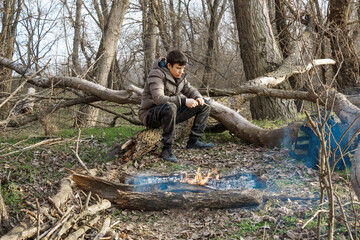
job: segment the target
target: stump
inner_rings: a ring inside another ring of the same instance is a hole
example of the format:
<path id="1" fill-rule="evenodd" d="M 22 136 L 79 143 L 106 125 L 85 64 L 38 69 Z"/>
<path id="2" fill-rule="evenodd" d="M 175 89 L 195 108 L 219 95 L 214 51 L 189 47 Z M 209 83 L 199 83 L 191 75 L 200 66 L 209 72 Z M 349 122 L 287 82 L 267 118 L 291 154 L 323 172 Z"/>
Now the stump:
<path id="1" fill-rule="evenodd" d="M 137 160 L 143 156 L 148 153 L 156 150 L 162 146 L 161 140 L 162 138 L 162 129 L 146 129 L 137 133 L 124 143 L 114 146 L 112 150 L 110 150 L 108 154 L 106 154 L 105 158 L 112 158 L 117 157 L 121 161 L 125 162 Z M 192 118 L 187 121 L 176 125 L 176 130 L 175 128 L 176 136 L 176 140 L 181 140 L 189 135 L 192 124 L 194 118 Z"/>

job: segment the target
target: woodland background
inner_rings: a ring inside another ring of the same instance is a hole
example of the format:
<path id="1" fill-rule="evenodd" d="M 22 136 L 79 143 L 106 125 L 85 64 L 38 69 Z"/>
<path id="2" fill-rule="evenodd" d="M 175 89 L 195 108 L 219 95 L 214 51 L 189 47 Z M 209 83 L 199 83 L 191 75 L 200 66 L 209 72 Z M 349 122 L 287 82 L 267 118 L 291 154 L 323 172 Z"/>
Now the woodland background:
<path id="1" fill-rule="evenodd" d="M 149 213 L 122 211 L 113 206 L 107 213 L 113 218 L 125 220 L 122 224 L 113 227 L 114 236 L 125 238 L 202 238 L 225 239 L 242 238 L 297 239 L 328 238 L 357 239 L 358 207 L 354 193 L 349 183 L 349 172 L 326 172 L 334 186 L 322 185 L 322 171 L 317 172 L 306 168 L 289 157 L 286 149 L 251 148 L 248 143 L 269 147 L 271 141 L 259 142 L 240 137 L 230 131 L 205 136 L 218 143 L 208 159 L 203 159 L 201 152 L 191 151 L 189 155 L 182 155 L 181 142 L 176 150 L 184 161 L 179 165 L 167 165 L 151 154 L 130 163 L 120 163 L 104 160 L 105 152 L 118 141 L 125 141 L 142 128 L 137 118 L 139 100 L 128 87 L 135 86 L 141 89 L 155 59 L 162 56 L 172 49 L 181 49 L 189 59 L 186 69 L 188 80 L 206 96 L 215 99 L 258 124 L 257 120 L 274 120 L 284 125 L 305 116 L 298 115 L 304 110 L 321 112 L 320 105 L 330 110 L 341 108 L 331 102 L 331 91 L 342 93 L 356 105 L 359 82 L 359 23 L 360 5 L 359 1 L 341 0 L 320 1 L 262 0 L 253 1 L 235 0 L 231 1 L 221 0 L 92 0 L 60 1 L 26 0 L 4 0 L 0 6 L 1 25 L 0 40 L 0 91 L 1 163 L 3 168 L 1 172 L 2 190 L 5 201 L 10 217 L 5 214 L 0 217 L 4 233 L 20 222 L 19 214 L 30 218 L 32 224 L 40 226 L 39 219 L 23 209 L 26 200 L 37 201 L 55 193 L 49 171 L 59 173 L 56 180 L 66 175 L 65 168 L 75 169 L 80 166 L 74 154 L 74 142 L 81 142 L 80 155 L 89 167 L 100 169 L 101 174 L 112 169 L 121 169 L 129 173 L 138 173 L 151 170 L 162 174 L 184 170 L 193 171 L 199 166 L 210 169 L 216 167 L 230 175 L 232 169 L 244 169 L 244 165 L 264 178 L 286 180 L 274 183 L 279 191 L 285 186 L 287 192 L 294 195 L 305 194 L 290 186 L 303 185 L 314 201 L 297 202 L 277 200 L 269 201 L 261 210 L 225 211 L 201 210 L 193 215 L 213 215 L 211 219 L 188 221 L 188 226 L 175 224 L 176 232 L 170 233 L 157 226 L 172 226 L 171 214 L 187 220 L 190 213 L 174 211 L 159 213 Z M 336 63 L 300 70 L 315 59 L 333 59 Z M 308 229 L 302 225 L 312 216 L 318 221 Z M 267 77 L 271 83 L 257 85 L 254 80 Z M 76 141 L 78 129 L 84 129 L 84 138 Z M 89 238 L 97 231 L 94 227 L 85 237 Z M 74 201 L 80 201 L 85 196 L 78 194 Z M 213 232 L 209 225 L 219 226 Z M 270 81 L 280 79 L 281 85 Z M 350 207 L 343 209 L 344 200 Z M 277 85 L 274 89 L 260 88 Z M 57 146 L 40 147 L 49 143 Z M 35 89 L 35 94 L 27 89 L 31 87 Z M 230 123 L 225 129 L 233 130 Z M 223 127 L 217 125 L 219 131 L 224 131 Z M 90 84 L 79 87 L 85 81 Z M 320 185 L 314 188 L 316 181 Z M 255 228 L 247 229 L 252 224 Z"/>

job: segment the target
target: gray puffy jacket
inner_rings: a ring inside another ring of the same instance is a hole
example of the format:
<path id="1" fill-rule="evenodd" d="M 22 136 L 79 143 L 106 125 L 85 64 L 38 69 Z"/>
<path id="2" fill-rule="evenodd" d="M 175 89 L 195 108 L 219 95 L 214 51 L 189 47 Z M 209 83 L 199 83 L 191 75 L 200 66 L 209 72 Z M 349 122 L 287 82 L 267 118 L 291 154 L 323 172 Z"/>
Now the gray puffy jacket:
<path id="1" fill-rule="evenodd" d="M 142 93 L 141 106 L 139 112 L 139 117 L 142 122 L 146 125 L 146 119 L 147 115 L 151 108 L 157 105 L 161 105 L 167 102 L 171 102 L 176 104 L 179 108 L 182 104 L 181 98 L 191 98 L 196 99 L 202 97 L 198 90 L 190 85 L 186 78 L 186 74 L 183 74 L 180 79 L 175 79 L 172 75 L 167 67 L 160 67 L 159 64 L 160 61 L 166 61 L 165 59 L 161 59 L 154 62 L 153 68 L 150 72 L 148 77 L 145 83 L 143 94 Z"/>

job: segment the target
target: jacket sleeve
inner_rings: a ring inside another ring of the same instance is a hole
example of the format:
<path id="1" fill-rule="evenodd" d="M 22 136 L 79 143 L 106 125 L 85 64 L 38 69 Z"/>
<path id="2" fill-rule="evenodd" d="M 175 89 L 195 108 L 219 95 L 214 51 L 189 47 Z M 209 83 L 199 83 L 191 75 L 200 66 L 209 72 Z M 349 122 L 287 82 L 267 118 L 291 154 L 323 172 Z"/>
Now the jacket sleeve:
<path id="1" fill-rule="evenodd" d="M 166 96 L 165 93 L 165 88 L 164 83 L 165 75 L 159 70 L 154 69 L 150 72 L 147 80 L 148 82 L 150 92 L 153 100 L 156 105 L 160 105 L 166 103 L 166 102 L 170 102 L 175 103 L 179 108 L 181 105 L 181 100 L 180 96 Z"/>
<path id="2" fill-rule="evenodd" d="M 198 98 L 202 98 L 202 96 L 196 88 L 191 86 L 187 79 L 185 77 L 184 82 L 184 87 L 181 92 L 188 98 L 196 99 Z"/>

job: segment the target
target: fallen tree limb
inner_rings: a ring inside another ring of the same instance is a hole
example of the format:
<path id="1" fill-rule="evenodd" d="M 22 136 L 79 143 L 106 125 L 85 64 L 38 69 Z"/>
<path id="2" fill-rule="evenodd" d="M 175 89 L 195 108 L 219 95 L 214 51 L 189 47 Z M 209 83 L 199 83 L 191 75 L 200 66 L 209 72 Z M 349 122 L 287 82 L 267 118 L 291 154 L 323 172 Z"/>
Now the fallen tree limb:
<path id="1" fill-rule="evenodd" d="M 61 138 L 56 138 L 52 139 L 47 139 L 37 143 L 29 146 L 22 149 L 18 150 L 8 153 L 1 155 L 1 157 L 4 157 L 12 155 L 16 153 L 22 152 L 31 149 L 44 145 L 49 145 L 56 144 L 62 142 L 67 141 L 69 140 L 64 140 Z"/>
<path id="2" fill-rule="evenodd" d="M 23 223 L 15 227 L 9 232 L 5 235 L 0 238 L 0 240 L 22 240 L 30 238 L 36 235 L 38 230 L 38 228 L 37 226 L 33 226 L 33 227 L 29 224 Z M 51 227 L 51 224 L 49 223 L 45 223 L 40 226 L 40 231 L 41 231 L 45 230 Z"/>
<path id="3" fill-rule="evenodd" d="M 99 240 L 103 238 L 106 234 L 110 228 L 111 220 L 111 218 L 110 217 L 106 217 L 104 220 L 102 227 L 98 234 L 95 236 L 94 240 Z"/>
<path id="4" fill-rule="evenodd" d="M 64 179 L 60 180 L 59 187 L 60 185 L 59 190 L 56 195 L 51 198 L 51 202 L 53 203 L 56 208 L 60 208 L 61 204 L 62 204 L 66 202 L 71 198 L 73 194 L 72 187 L 72 183 L 70 179 L 68 178 L 62 178 Z"/>

